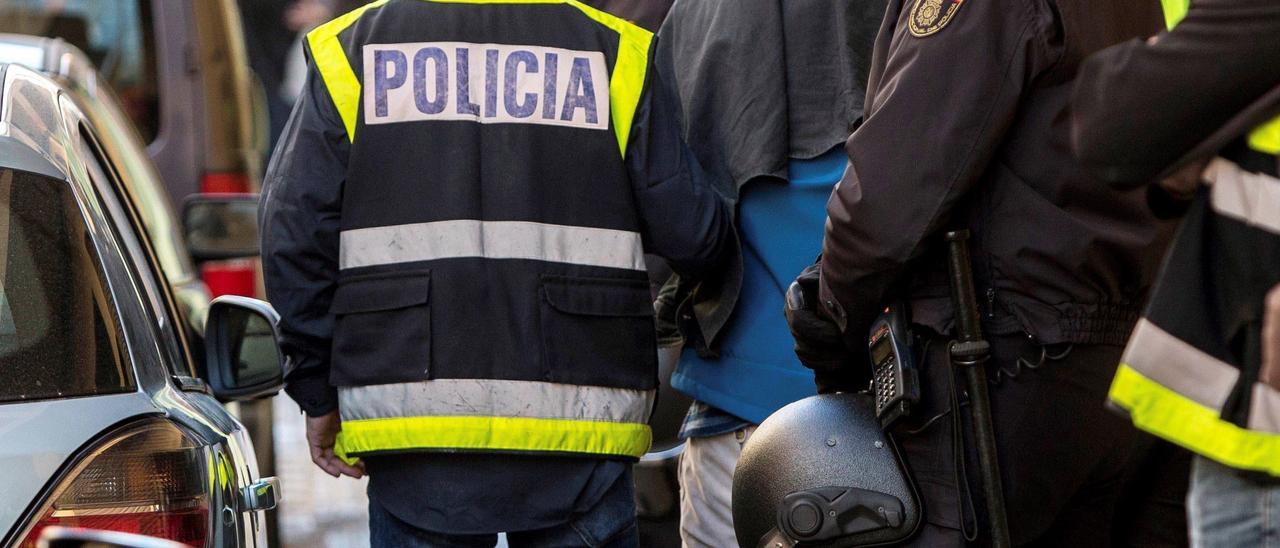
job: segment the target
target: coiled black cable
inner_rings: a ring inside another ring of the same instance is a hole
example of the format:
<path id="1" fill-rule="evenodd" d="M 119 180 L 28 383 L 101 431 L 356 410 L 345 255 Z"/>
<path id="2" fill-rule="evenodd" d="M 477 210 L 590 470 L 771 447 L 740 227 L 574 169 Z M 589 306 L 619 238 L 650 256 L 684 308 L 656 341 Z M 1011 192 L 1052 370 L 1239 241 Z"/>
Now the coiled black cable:
<path id="1" fill-rule="evenodd" d="M 1015 360 L 1012 369 L 997 365 L 991 384 L 999 386 L 1005 378 L 1016 379 L 1026 370 L 1038 370 L 1050 361 L 1060 361 L 1068 357 L 1074 349 L 1074 345 L 1068 344 L 1059 352 L 1051 353 L 1049 349 L 1050 345 L 1039 345 L 1040 354 L 1035 364 L 1021 355 Z M 1028 339 L 1034 339 L 1028 334 Z"/>

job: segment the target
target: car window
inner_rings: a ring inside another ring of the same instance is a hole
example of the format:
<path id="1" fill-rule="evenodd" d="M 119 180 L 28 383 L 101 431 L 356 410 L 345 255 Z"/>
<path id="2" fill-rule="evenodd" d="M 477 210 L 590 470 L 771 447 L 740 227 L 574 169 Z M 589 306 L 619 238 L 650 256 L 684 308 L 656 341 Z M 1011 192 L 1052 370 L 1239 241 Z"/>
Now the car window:
<path id="1" fill-rule="evenodd" d="M 159 105 L 154 34 L 151 25 L 150 0 L 0 0 L 0 32 L 4 32 L 62 38 L 85 52 L 104 77 L 117 92 L 127 113 L 148 143 L 155 139 L 159 125 Z"/>
<path id="2" fill-rule="evenodd" d="M 186 283 L 198 277 L 183 242 L 176 216 L 160 177 L 150 159 L 146 155 L 144 145 L 131 128 L 131 122 L 120 109 L 120 104 L 108 86 L 99 84 L 92 93 L 77 86 L 78 97 L 87 108 L 83 109 L 108 155 L 115 161 L 119 173 L 142 217 L 147 238 L 151 241 L 165 275 L 171 283 Z"/>
<path id="3" fill-rule="evenodd" d="M 80 396 L 129 391 L 137 388 L 125 355 L 118 320 L 112 310 L 112 298 L 85 222 L 70 186 L 65 182 L 13 170 L 0 170 L 0 402 Z"/>
<path id="4" fill-rule="evenodd" d="M 171 365 L 171 373 L 186 376 L 195 375 L 185 341 L 185 328 L 171 298 L 170 286 L 165 281 L 153 260 L 155 253 L 152 243 L 141 237 L 145 232 L 144 221 L 138 217 L 136 209 L 128 206 L 129 201 L 120 184 L 117 167 L 109 162 L 104 155 L 94 132 L 85 125 L 80 123 L 79 155 L 110 216 L 116 221 L 115 228 L 137 268 L 135 272 L 146 291 L 153 322 L 159 330 L 159 337 L 169 358 L 167 362 Z"/>

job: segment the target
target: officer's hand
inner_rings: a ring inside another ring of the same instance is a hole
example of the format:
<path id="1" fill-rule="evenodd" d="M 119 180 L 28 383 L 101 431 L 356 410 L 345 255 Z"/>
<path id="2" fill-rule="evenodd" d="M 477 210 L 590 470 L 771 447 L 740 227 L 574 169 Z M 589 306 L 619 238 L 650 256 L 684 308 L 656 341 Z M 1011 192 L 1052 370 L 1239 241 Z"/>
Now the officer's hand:
<path id="1" fill-rule="evenodd" d="M 341 422 L 338 410 L 325 415 L 316 417 L 308 416 L 306 420 L 306 436 L 312 461 L 325 472 L 336 478 L 345 475 L 358 479 L 364 476 L 364 464 L 358 460 L 354 466 L 346 463 L 333 454 L 337 434 L 341 428 Z"/>
<path id="2" fill-rule="evenodd" d="M 855 384 L 850 353 L 843 343 L 843 337 L 836 323 L 822 315 L 815 304 L 817 299 L 820 265 L 816 264 L 805 269 L 788 290 L 784 312 L 795 342 L 795 351 L 802 364 L 814 370 L 819 393 L 857 390 L 864 387 Z"/>
<path id="3" fill-rule="evenodd" d="M 1175 197 L 1183 199 L 1190 199 L 1202 183 L 1202 175 L 1210 160 L 1205 160 L 1192 162 L 1171 175 L 1161 180 L 1159 184 L 1166 192 Z"/>

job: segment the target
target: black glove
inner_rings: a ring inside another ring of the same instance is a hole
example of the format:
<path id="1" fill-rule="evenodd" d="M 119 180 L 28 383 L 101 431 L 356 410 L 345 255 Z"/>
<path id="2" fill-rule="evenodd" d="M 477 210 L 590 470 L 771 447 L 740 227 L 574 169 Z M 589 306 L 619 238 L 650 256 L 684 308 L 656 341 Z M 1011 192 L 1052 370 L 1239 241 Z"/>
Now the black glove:
<path id="1" fill-rule="evenodd" d="M 858 391 L 866 388 L 866 376 L 857 373 L 853 366 L 853 360 L 837 324 L 822 314 L 816 303 L 819 289 L 820 263 L 807 267 L 788 288 L 784 312 L 795 342 L 795 351 L 802 364 L 815 371 L 815 382 L 819 393 L 848 392 Z"/>

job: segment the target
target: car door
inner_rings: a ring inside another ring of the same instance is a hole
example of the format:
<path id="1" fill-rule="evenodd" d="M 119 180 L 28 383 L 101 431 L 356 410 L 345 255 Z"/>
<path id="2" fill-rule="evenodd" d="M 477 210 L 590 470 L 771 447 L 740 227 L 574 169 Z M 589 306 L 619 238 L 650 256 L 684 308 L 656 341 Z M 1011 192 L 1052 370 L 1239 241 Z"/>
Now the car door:
<path id="1" fill-rule="evenodd" d="M 87 171 L 104 205 L 111 224 L 127 251 L 126 260 L 130 263 L 144 299 L 144 313 L 163 355 L 163 386 L 156 391 L 157 399 L 174 420 L 199 433 L 210 444 L 219 447 L 226 483 L 220 487 L 235 497 L 260 479 L 252 445 L 243 426 L 212 396 L 206 384 L 195 376 L 195 362 L 173 291 L 165 281 L 152 244 L 145 236 L 145 223 L 127 186 L 121 182 L 118 159 L 111 157 L 99 142 L 84 117 L 76 111 L 69 116 L 81 141 L 82 157 L 88 166 Z M 235 517 L 218 516 L 218 531 L 227 532 L 221 540 L 215 536 L 215 545 L 236 546 L 264 545 L 263 512 L 243 509 L 239 500 L 227 506 Z"/>
<path id="2" fill-rule="evenodd" d="M 180 226 L 163 181 L 145 150 L 145 145 L 126 114 L 119 99 L 97 73 L 86 68 L 84 81 L 65 75 L 63 79 L 83 108 L 106 154 L 117 168 L 124 188 L 129 194 L 128 201 L 134 204 L 143 223 L 141 227 L 144 236 L 151 244 L 156 260 L 174 292 L 179 308 L 196 337 L 201 336 L 210 300 L 208 289 L 200 278 L 180 231 Z"/>
<path id="3" fill-rule="evenodd" d="M 0 303 L 0 494 L 0 545 L 9 546 L 50 500 L 50 493 L 70 472 L 68 465 L 104 431 L 131 417 L 157 413 L 152 401 L 140 388 L 143 382 L 133 365 L 149 358 L 145 348 L 130 343 L 131 317 L 122 285 L 125 278 L 119 249 L 103 228 L 99 211 L 85 203 L 84 187 L 70 183 L 56 166 L 67 146 L 56 111 L 56 87 L 33 73 L 10 66 L 4 68 L 0 115 L 0 137 L 7 143 L 0 161 Z"/>
<path id="4" fill-rule="evenodd" d="M 0 429 L 0 533 L 17 538 L 0 539 L 0 546 L 18 541 L 22 528 L 39 523 L 54 488 L 70 475 L 69 464 L 104 431 L 125 420 L 158 412 L 142 391 L 132 365 L 145 349 L 127 344 L 126 315 L 122 313 L 113 275 L 123 263 L 112 259 L 113 250 L 98 238 L 98 227 L 87 219 L 73 187 L 60 179 L 0 167 L 0 280 Z"/>

